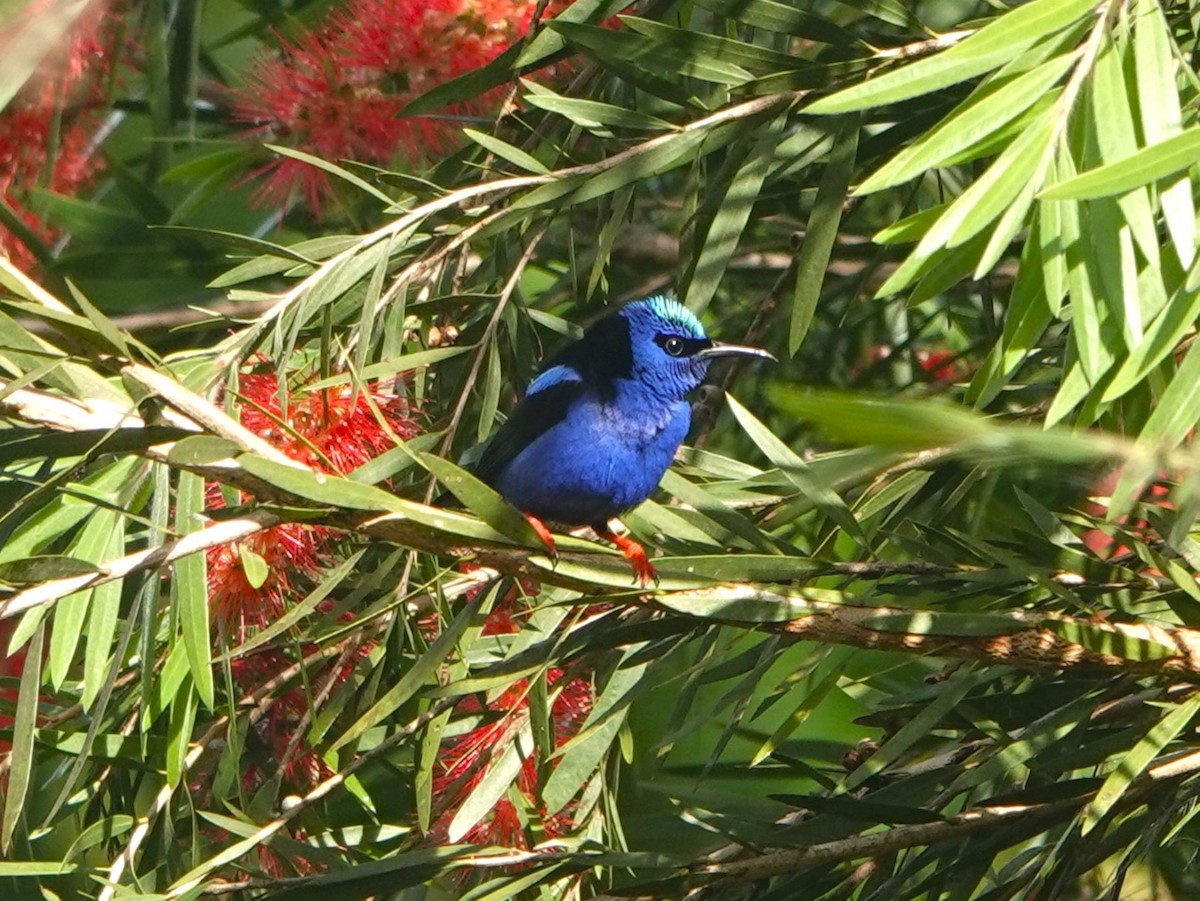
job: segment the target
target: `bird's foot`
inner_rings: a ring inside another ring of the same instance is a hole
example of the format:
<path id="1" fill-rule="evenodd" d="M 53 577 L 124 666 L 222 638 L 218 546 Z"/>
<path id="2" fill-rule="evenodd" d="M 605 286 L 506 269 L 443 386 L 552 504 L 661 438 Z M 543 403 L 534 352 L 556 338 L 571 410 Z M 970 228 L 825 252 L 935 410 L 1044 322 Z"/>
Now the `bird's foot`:
<path id="1" fill-rule="evenodd" d="M 656 586 L 659 582 L 659 576 L 655 568 L 650 562 L 644 547 L 638 542 L 626 536 L 617 534 L 610 529 L 605 528 L 596 530 L 600 537 L 610 541 L 617 546 L 631 563 L 635 578 L 642 588 L 648 588 L 652 582 Z"/>
<path id="2" fill-rule="evenodd" d="M 532 527 L 545 547 L 549 557 L 552 561 L 557 562 L 558 558 L 558 553 L 552 532 L 544 522 L 531 514 L 523 514 Z"/>

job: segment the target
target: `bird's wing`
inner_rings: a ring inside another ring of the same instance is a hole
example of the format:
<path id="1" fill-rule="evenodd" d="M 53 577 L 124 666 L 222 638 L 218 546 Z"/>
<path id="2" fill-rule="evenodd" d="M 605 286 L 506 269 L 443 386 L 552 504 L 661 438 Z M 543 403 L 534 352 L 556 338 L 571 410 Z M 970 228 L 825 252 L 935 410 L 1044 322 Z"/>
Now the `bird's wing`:
<path id="1" fill-rule="evenodd" d="M 529 387 L 529 391 L 488 444 L 474 468 L 475 474 L 485 482 L 493 486 L 506 466 L 536 439 L 565 418 L 570 404 L 584 392 L 585 386 L 578 372 L 564 365 L 550 367 L 537 376 Z"/>

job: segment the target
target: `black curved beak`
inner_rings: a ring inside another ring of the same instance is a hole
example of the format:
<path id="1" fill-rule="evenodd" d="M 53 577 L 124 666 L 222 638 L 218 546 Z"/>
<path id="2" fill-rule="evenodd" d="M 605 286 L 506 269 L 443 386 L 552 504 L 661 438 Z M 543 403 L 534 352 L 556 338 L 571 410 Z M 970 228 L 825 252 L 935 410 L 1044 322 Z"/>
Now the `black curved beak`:
<path id="1" fill-rule="evenodd" d="M 712 346 L 698 351 L 696 357 L 703 359 L 711 359 L 736 356 L 744 356 L 760 358 L 778 362 L 776 357 L 764 349 L 752 346 L 729 344 L 717 342 L 713 342 Z"/>

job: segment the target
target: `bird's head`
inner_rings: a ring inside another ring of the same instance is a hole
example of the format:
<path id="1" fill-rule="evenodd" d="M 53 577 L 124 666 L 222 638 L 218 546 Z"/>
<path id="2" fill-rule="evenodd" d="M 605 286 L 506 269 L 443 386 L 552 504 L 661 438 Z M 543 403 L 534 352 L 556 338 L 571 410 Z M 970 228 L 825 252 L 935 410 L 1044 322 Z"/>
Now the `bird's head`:
<path id="1" fill-rule="evenodd" d="M 706 336 L 703 326 L 693 313 L 676 300 L 661 295 L 627 304 L 616 314 L 627 321 L 631 368 L 630 378 L 658 396 L 673 400 L 681 399 L 703 382 L 712 360 L 723 357 L 748 356 L 775 360 L 771 354 L 760 348 L 715 342 Z"/>

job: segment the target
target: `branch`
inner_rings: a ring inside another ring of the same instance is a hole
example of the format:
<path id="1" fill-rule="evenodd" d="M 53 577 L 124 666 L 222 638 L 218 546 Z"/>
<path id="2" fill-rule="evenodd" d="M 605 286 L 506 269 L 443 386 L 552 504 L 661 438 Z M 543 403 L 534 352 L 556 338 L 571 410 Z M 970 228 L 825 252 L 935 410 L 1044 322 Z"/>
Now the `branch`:
<path id="1" fill-rule="evenodd" d="M 805 596 L 803 589 L 783 593 L 741 584 L 670 593 L 653 599 L 673 612 L 687 614 L 691 610 L 711 611 L 710 617 L 795 639 L 963 659 L 1034 669 L 1089 668 L 1200 681 L 1200 630 L 1169 626 L 1149 622 L 1113 623 L 1055 614 L 1020 611 L 980 614 L 917 610 L 905 608 L 837 603 Z M 749 604 L 763 612 L 775 605 L 787 613 L 787 619 L 779 622 L 747 622 L 735 612 Z"/>
<path id="2" fill-rule="evenodd" d="M 1011 805 L 974 808 L 940 822 L 899 826 L 881 832 L 854 836 L 801 848 L 759 854 L 739 860 L 701 863 L 693 868 L 693 873 L 727 879 L 756 880 L 798 873 L 820 866 L 873 857 L 950 840 L 956 840 L 997 823 L 1019 820 L 1056 819 L 1089 803 L 1096 793 L 1091 791 L 1074 798 L 1034 805 Z M 1164 782 L 1200 772 L 1200 750 L 1171 757 L 1152 767 L 1125 792 L 1117 806 L 1120 810 L 1141 802 L 1147 793 Z"/>
<path id="3" fill-rule="evenodd" d="M 310 274 L 287 291 L 252 325 L 229 339 L 217 359 L 217 372 L 237 368 L 266 331 L 302 298 L 333 273 L 339 272 L 345 262 L 368 249 L 418 226 L 426 219 L 436 214 L 485 197 L 491 197 L 490 203 L 497 203 L 517 191 L 574 178 L 600 174 L 653 151 L 680 136 L 758 116 L 791 104 L 806 95 L 805 91 L 790 91 L 757 97 L 726 107 L 687 124 L 655 136 L 637 145 L 598 161 L 568 167 L 548 173 L 505 177 L 476 183 L 451 191 L 413 209 L 364 236 L 356 243 L 326 260 Z"/>
<path id="4" fill-rule="evenodd" d="M 1108 623 L 1054 614 L 1020 611 L 988 614 L 982 635 L 979 615 L 836 603 L 801 589 L 770 589 L 746 583 L 712 585 L 685 574 L 673 575 L 665 566 L 666 589 L 649 598 L 672 613 L 779 634 L 789 638 L 965 659 L 1030 668 L 1091 668 L 1200 681 L 1200 631 L 1151 623 Z M 411 512 L 427 514 L 415 519 L 403 514 L 334 507 L 323 502 L 323 524 L 424 552 L 468 560 L 485 570 L 477 577 L 520 576 L 587 594 L 626 595 L 624 563 L 607 548 L 594 547 L 606 555 L 563 553 L 556 565 L 539 549 L 520 547 L 497 533 L 496 540 L 467 539 L 452 530 L 463 514 L 415 504 Z M 36 585 L 0 604 L 0 620 L 36 606 L 49 606 L 71 592 L 151 567 L 278 523 L 285 512 L 272 511 L 207 528 L 161 547 L 112 562 L 100 573 Z M 169 459 L 172 444 L 161 444 L 143 451 L 145 456 L 237 488 L 262 501 L 286 508 L 313 508 L 315 503 L 252 475 L 234 457 L 208 463 L 183 465 Z M 263 442 L 221 411 L 168 377 L 136 367 L 129 374 L 164 397 L 175 409 L 243 447 L 259 450 Z M 802 559 L 789 581 L 799 583 L 830 572 L 870 578 L 901 572 L 943 579 L 954 572 L 920 563 L 824 563 Z M 96 424 L 86 406 L 39 392 L 15 391 L 7 400 L 28 395 L 60 405 L 34 422 L 66 430 Z M 108 426 L 141 425 L 125 411 L 105 411 Z M 301 470 L 305 468 L 271 448 L 269 458 Z M 610 559 L 615 579 L 598 572 L 597 562 Z M 27 416 L 40 411 L 26 405 L 20 412 Z M 1078 585 L 1073 573 L 1062 577 Z"/>

